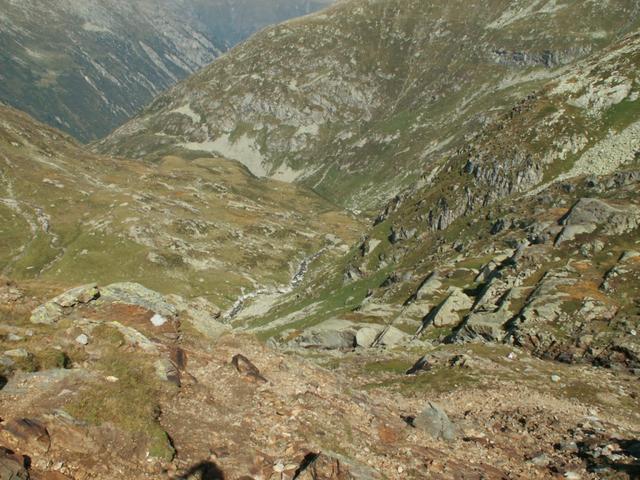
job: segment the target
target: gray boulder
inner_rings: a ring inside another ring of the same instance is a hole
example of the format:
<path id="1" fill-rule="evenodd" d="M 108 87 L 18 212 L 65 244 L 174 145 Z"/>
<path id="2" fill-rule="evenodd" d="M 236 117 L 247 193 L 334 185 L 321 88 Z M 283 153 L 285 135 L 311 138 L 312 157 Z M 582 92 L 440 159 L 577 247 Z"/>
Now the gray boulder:
<path id="1" fill-rule="evenodd" d="M 434 271 L 426 278 L 418 288 L 415 294 L 415 299 L 420 300 L 426 297 L 433 295 L 442 285 L 438 272 Z"/>
<path id="2" fill-rule="evenodd" d="M 401 330 L 397 328 L 392 326 L 387 326 L 381 334 L 377 342 L 377 345 L 385 346 L 390 347 L 401 344 L 407 341 L 411 337 Z"/>
<path id="3" fill-rule="evenodd" d="M 443 409 L 433 402 L 429 402 L 424 409 L 413 421 L 413 425 L 435 439 L 449 441 L 455 440 L 458 434 L 456 426 L 452 423 Z"/>
<path id="4" fill-rule="evenodd" d="M 95 283 L 77 287 L 67 291 L 33 310 L 30 320 L 33 323 L 51 325 L 57 323 L 64 314 L 65 309 L 71 308 L 81 304 L 86 304 L 96 299 L 101 295 L 98 288 Z"/>
<path id="5" fill-rule="evenodd" d="M 355 337 L 357 346 L 367 348 L 377 346 L 382 346 L 391 347 L 405 342 L 409 340 L 410 336 L 396 327 L 390 326 L 367 326 L 358 330 Z"/>
<path id="6" fill-rule="evenodd" d="M 176 307 L 167 301 L 163 295 L 136 283 L 125 282 L 112 284 L 106 287 L 101 290 L 101 298 L 106 301 L 110 301 L 139 306 L 165 317 L 173 317 L 177 315 L 178 311 Z"/>
<path id="7" fill-rule="evenodd" d="M 622 255 L 619 261 L 619 263 L 625 263 L 632 260 L 640 257 L 640 253 L 636 251 L 628 250 L 630 251 L 625 251 Z"/>
<path id="8" fill-rule="evenodd" d="M 310 330 L 303 333 L 296 341 L 297 345 L 304 348 L 315 348 L 329 350 L 341 350 L 354 348 L 356 344 L 356 334 L 351 330 Z"/>
<path id="9" fill-rule="evenodd" d="M 555 246 L 559 246 L 566 241 L 572 241 L 579 235 L 591 233 L 595 231 L 598 225 L 592 224 L 580 224 L 576 225 L 566 225 L 556 239 Z"/>
<path id="10" fill-rule="evenodd" d="M 64 311 L 62 307 L 53 302 L 49 302 L 35 308 L 32 312 L 30 319 L 31 323 L 38 324 L 52 325 L 58 322 L 63 315 Z"/>
<path id="11" fill-rule="evenodd" d="M 74 288 L 60 295 L 52 300 L 52 302 L 64 308 L 74 307 L 79 304 L 88 303 L 96 299 L 100 296 L 100 292 L 96 284 L 90 284 Z"/>
<path id="12" fill-rule="evenodd" d="M 436 327 L 446 327 L 458 325 L 461 319 L 459 312 L 470 309 L 473 305 L 472 299 L 465 294 L 460 288 L 452 287 L 446 299 L 441 302 L 439 306 L 434 309 L 424 320 L 421 330 L 425 327 L 432 324 Z"/>
<path id="13" fill-rule="evenodd" d="M 483 341 L 494 342 L 502 341 L 506 333 L 504 329 L 505 324 L 511 319 L 513 315 L 505 305 L 494 312 L 473 312 L 467 317 L 461 326 L 452 337 L 452 341 L 461 343 L 479 340 Z"/>
<path id="14" fill-rule="evenodd" d="M 357 331 L 356 336 L 356 345 L 360 347 L 367 348 L 371 347 L 379 336 L 381 329 L 374 327 L 363 327 Z"/>

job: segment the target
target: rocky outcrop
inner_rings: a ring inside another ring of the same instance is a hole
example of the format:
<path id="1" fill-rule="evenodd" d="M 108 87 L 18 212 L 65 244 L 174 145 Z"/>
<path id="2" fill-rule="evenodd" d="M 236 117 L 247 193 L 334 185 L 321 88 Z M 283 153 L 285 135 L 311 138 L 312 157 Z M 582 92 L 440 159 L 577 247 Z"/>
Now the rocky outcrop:
<path id="1" fill-rule="evenodd" d="M 101 302 L 113 302 L 139 306 L 155 313 L 160 316 L 157 321 L 161 322 L 160 317 L 175 317 L 178 311 L 176 307 L 170 303 L 160 294 L 136 283 L 117 283 L 100 288 L 94 284 L 90 284 L 72 289 L 38 307 L 32 312 L 31 323 L 50 324 L 55 323 L 67 312 L 74 307 L 100 299 Z M 192 313 L 198 310 L 196 306 Z"/>
<path id="2" fill-rule="evenodd" d="M 48 302 L 38 307 L 32 312 L 31 319 L 31 323 L 42 324 L 52 324 L 58 321 L 63 315 L 65 310 L 76 306 L 79 304 L 85 304 L 97 299 L 100 295 L 97 285 L 93 284 L 83 286 L 74 288 L 62 294 Z"/>
<path id="3" fill-rule="evenodd" d="M 118 283 L 109 285 L 101 289 L 101 296 L 103 301 L 107 301 L 118 302 L 131 305 L 136 305 L 154 312 L 159 315 L 167 317 L 174 317 L 177 313 L 176 307 L 170 303 L 159 293 L 151 290 L 137 283 L 126 282 L 124 283 Z"/>
<path id="4" fill-rule="evenodd" d="M 0 441 L 6 444 L 12 445 L 24 452 L 29 452 L 33 454 L 43 455 L 47 453 L 51 446 L 51 439 L 48 431 L 43 423 L 35 419 L 27 418 L 20 418 L 8 422 L 0 428 Z"/>
<path id="5" fill-rule="evenodd" d="M 488 342 L 499 342 L 503 340 L 506 334 L 505 327 L 512 318 L 513 314 L 508 307 L 508 303 L 506 302 L 495 311 L 485 312 L 474 312 L 469 314 L 464 320 L 463 324 L 456 331 L 450 339 L 454 342 L 467 342 L 480 340 Z"/>
<path id="6" fill-rule="evenodd" d="M 363 327 L 358 330 L 356 334 L 356 345 L 363 348 L 378 347 L 392 347 L 405 342 L 409 340 L 409 336 L 405 333 L 397 328 L 392 326 L 372 326 L 368 327 Z"/>
<path id="7" fill-rule="evenodd" d="M 339 331 L 335 330 L 318 329 L 314 329 L 304 333 L 294 341 L 296 345 L 303 348 L 311 348 L 331 350 L 344 350 L 353 349 L 356 344 L 355 332 L 348 330 Z"/>
<path id="8" fill-rule="evenodd" d="M 603 200 L 592 198 L 582 198 L 572 207 L 570 211 L 560 222 L 564 227 L 554 243 L 558 246 L 564 242 L 573 240 L 577 235 L 591 233 L 601 227 L 604 234 L 611 235 L 621 235 L 634 230 L 640 225 L 640 209 L 634 205 L 626 205 L 622 207 L 612 205 Z"/>
<path id="9" fill-rule="evenodd" d="M 419 335 L 426 328 L 431 325 L 438 328 L 456 326 L 461 320 L 460 312 L 470 309 L 473 305 L 473 301 L 459 288 L 452 288 L 448 296 L 423 319 L 423 322 L 416 335 Z"/>
<path id="10" fill-rule="evenodd" d="M 404 227 L 400 227 L 398 228 L 392 227 L 390 236 L 389 237 L 389 241 L 391 244 L 395 244 L 399 242 L 409 240 L 415 237 L 417 230 L 416 228 L 410 228 L 408 229 Z"/>
<path id="11" fill-rule="evenodd" d="M 592 49 L 587 47 L 560 51 L 551 51 L 549 50 L 540 52 L 530 51 L 511 51 L 504 49 L 498 49 L 491 52 L 491 56 L 495 62 L 505 66 L 523 68 L 541 66 L 547 68 L 556 68 L 563 65 L 569 64 L 579 58 L 588 55 Z"/>
<path id="12" fill-rule="evenodd" d="M 0 447 L 0 480 L 29 480 L 30 476 L 27 470 L 28 459 L 20 455 L 14 453 L 4 447 Z"/>

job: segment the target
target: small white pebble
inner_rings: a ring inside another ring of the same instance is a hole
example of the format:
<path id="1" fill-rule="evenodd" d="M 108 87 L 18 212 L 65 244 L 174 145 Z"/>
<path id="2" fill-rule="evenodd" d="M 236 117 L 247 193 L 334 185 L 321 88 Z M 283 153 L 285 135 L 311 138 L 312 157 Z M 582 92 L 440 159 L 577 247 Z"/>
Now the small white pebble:
<path id="1" fill-rule="evenodd" d="M 167 324 L 167 319 L 159 314 L 155 314 L 151 319 L 151 323 L 155 326 L 158 327 L 163 326 L 166 322 Z"/>

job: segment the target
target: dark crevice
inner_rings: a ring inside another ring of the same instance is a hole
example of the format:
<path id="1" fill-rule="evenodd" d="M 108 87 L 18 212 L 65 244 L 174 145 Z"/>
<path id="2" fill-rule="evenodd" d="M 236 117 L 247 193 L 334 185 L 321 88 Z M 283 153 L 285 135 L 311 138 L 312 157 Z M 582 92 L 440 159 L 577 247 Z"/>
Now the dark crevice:
<path id="1" fill-rule="evenodd" d="M 292 480 L 298 479 L 300 475 L 316 461 L 320 455 L 320 453 L 315 453 L 311 452 L 306 455 L 298 468 L 295 473 Z"/>
<path id="2" fill-rule="evenodd" d="M 208 461 L 204 461 L 195 465 L 184 473 L 174 478 L 174 480 L 181 480 L 193 478 L 196 478 L 200 480 L 226 480 L 223 472 L 214 462 Z"/>

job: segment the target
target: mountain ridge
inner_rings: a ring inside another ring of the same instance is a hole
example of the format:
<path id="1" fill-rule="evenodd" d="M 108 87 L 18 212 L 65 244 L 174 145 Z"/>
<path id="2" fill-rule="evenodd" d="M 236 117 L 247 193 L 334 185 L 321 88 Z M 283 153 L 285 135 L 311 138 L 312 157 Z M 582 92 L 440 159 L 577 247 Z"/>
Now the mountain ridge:
<path id="1" fill-rule="evenodd" d="M 491 15 L 483 4 L 464 4 L 478 13 L 461 17 L 462 10 L 434 2 L 420 3 L 356 2 L 343 2 L 301 21 L 267 29 L 214 64 L 157 99 L 141 115 L 94 145 L 99 151 L 132 157 L 152 157 L 169 152 L 210 151 L 245 162 L 256 174 L 300 182 L 354 209 L 375 208 L 421 176 L 423 167 L 448 150 L 450 144 L 459 145 L 497 111 L 509 108 L 510 102 L 536 88 L 576 58 L 604 46 L 638 23 L 634 3 L 620 1 L 606 7 L 572 1 L 549 13 L 541 1 L 532 6 L 496 1 Z M 519 34 L 534 27 L 545 33 L 534 39 Z M 433 24 L 418 26 L 414 18 L 432 19 Z M 187 106 L 195 115 L 180 115 Z M 570 22 L 581 15 L 585 23 Z M 331 47 L 340 38 L 341 49 Z M 381 38 L 375 45 L 366 38 Z M 269 72 L 268 78 L 257 72 Z"/>

